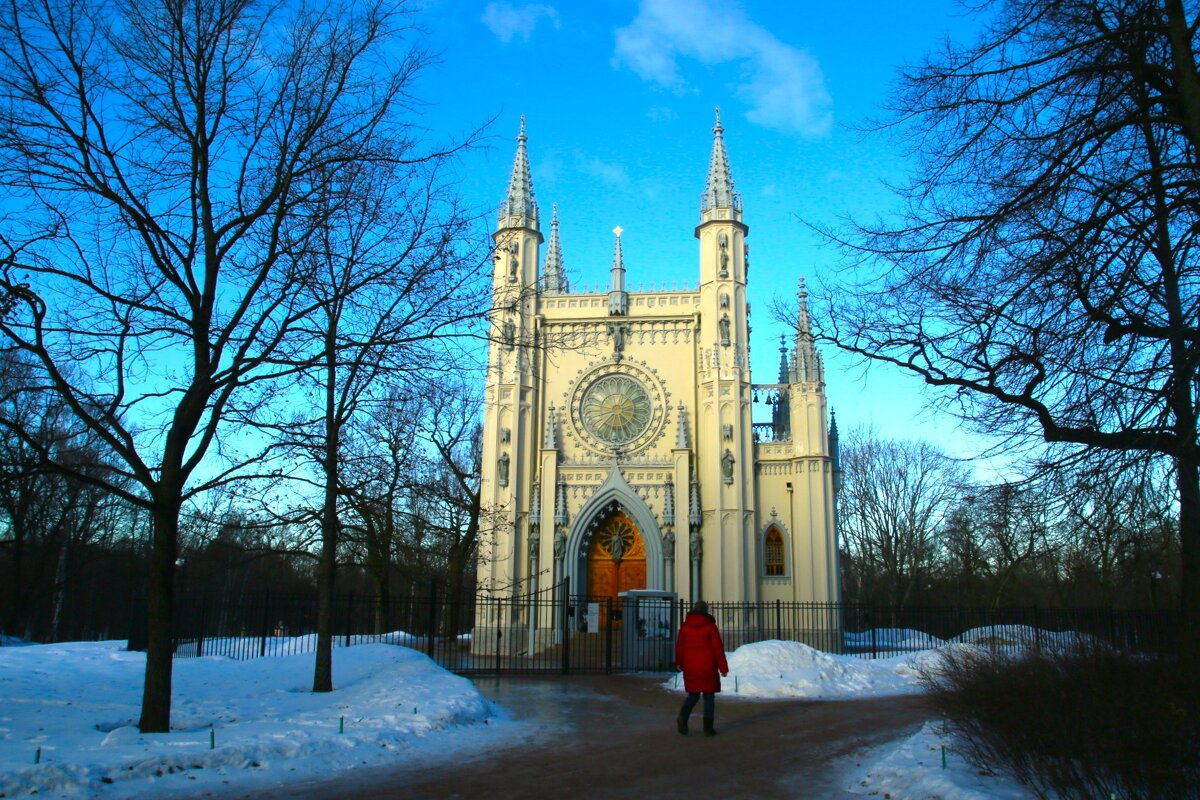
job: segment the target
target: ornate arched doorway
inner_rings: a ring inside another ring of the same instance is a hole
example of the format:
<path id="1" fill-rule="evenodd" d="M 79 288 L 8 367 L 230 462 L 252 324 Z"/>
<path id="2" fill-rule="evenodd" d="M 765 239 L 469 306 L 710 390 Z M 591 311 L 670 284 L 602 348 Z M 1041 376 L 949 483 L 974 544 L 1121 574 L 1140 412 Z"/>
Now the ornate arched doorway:
<path id="1" fill-rule="evenodd" d="M 589 597 L 593 599 L 608 598 L 614 611 L 620 609 L 619 593 L 631 590 L 647 588 L 647 561 L 644 541 L 636 525 L 624 511 L 616 511 L 603 521 L 592 536 L 587 552 L 587 584 Z M 619 626 L 620 614 L 615 614 L 615 624 Z"/>

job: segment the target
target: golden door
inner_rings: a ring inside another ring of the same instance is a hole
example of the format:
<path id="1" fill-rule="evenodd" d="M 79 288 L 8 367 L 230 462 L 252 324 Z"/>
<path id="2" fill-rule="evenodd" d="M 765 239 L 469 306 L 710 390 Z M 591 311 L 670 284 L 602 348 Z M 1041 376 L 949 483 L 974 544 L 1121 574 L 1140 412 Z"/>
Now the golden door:
<path id="1" fill-rule="evenodd" d="M 646 588 L 646 557 L 644 543 L 635 524 L 623 513 L 618 512 L 606 520 L 592 537 L 588 552 L 587 593 L 591 598 L 610 598 L 614 610 L 620 610 L 619 592 Z M 620 627 L 618 614 L 615 627 Z M 605 627 L 606 621 L 601 619 L 601 625 Z"/>

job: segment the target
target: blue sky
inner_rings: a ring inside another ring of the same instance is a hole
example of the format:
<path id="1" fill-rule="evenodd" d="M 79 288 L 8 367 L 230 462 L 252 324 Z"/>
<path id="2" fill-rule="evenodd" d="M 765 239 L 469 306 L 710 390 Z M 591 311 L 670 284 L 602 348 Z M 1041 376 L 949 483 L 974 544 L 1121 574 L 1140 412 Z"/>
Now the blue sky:
<path id="1" fill-rule="evenodd" d="M 772 297 L 794 294 L 801 274 L 812 284 L 830 277 L 835 255 L 797 221 L 829 222 L 848 213 L 870 219 L 892 203 L 882 182 L 903 177 L 906 161 L 884 133 L 863 132 L 868 120 L 880 117 L 901 65 L 919 60 L 949 33 L 961 35 L 972 27 L 951 0 L 857 3 L 688 0 L 595 0 L 588 2 L 425 0 L 417 16 L 440 63 L 424 75 L 415 91 L 425 101 L 424 122 L 435 137 L 464 133 L 495 117 L 487 147 L 464 158 L 461 191 L 472 206 L 494 209 L 504 196 L 521 115 L 525 115 L 534 188 L 548 233 L 551 203 L 558 204 L 565 265 L 573 287 L 608 282 L 615 226 L 620 224 L 628 284 L 695 281 L 699 260 L 693 232 L 711 149 L 714 108 L 719 105 L 736 188 L 743 194 L 744 219 L 750 228 L 753 370 L 756 383 L 776 380 L 780 328 L 769 316 Z M 842 428 L 872 423 L 886 436 L 929 439 L 960 455 L 969 455 L 974 445 L 954 432 L 949 421 L 920 413 L 926 404 L 918 382 L 876 365 L 870 369 L 825 347 L 828 397 Z"/>

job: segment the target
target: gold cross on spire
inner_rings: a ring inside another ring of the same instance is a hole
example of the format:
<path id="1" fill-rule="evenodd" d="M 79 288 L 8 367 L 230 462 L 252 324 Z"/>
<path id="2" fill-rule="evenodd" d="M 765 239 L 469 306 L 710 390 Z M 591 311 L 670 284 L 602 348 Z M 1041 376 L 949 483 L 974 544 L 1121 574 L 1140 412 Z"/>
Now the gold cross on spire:
<path id="1" fill-rule="evenodd" d="M 613 229 L 613 233 L 618 237 L 620 237 L 623 232 L 623 230 L 619 225 Z"/>

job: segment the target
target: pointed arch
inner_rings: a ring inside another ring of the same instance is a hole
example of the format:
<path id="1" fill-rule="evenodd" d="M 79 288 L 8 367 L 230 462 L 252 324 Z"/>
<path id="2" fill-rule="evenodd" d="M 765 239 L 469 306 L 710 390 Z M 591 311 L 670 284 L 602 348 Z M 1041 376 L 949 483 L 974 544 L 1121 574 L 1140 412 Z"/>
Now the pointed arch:
<path id="1" fill-rule="evenodd" d="M 785 526 L 777 517 L 773 516 L 761 530 L 759 537 L 759 560 L 762 577 L 771 579 L 786 578 L 791 574 L 789 534 Z"/>
<path id="2" fill-rule="evenodd" d="M 564 568 L 566 577 L 570 580 L 570 592 L 575 595 L 586 594 L 586 560 L 592 535 L 613 512 L 621 510 L 634 522 L 643 541 L 646 555 L 646 589 L 664 589 L 662 537 L 659 524 L 652 511 L 625 480 L 615 464 L 605 481 L 577 514 L 568 534 Z"/>

